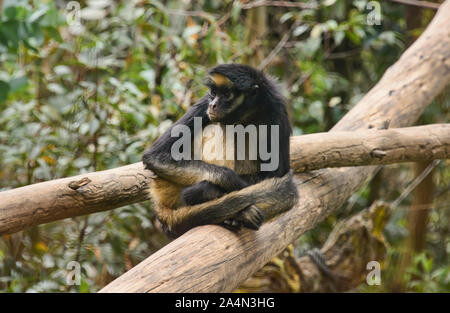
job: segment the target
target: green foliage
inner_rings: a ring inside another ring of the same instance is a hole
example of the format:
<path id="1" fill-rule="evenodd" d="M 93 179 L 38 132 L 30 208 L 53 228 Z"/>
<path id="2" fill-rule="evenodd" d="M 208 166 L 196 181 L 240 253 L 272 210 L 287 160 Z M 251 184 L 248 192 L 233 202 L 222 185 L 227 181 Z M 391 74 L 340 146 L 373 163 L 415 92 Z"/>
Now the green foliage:
<path id="1" fill-rule="evenodd" d="M 241 62 L 256 49 L 261 49 L 267 57 L 285 33 L 289 34 L 289 40 L 265 70 L 278 78 L 287 98 L 295 135 L 328 130 L 353 106 L 399 56 L 404 48 L 404 21 L 399 6 L 382 2 L 382 25 L 368 25 L 367 1 L 323 1 L 317 10 L 269 7 L 267 21 L 269 30 L 264 40 L 255 46 L 245 40 L 245 19 L 247 12 L 239 1 L 100 1 L 80 1 L 81 11 L 69 6 L 69 1 L 19 0 L 4 0 L 0 17 L 0 191 L 85 172 L 102 170 L 140 161 L 143 150 L 204 93 L 203 78 L 208 68 L 218 63 Z M 94 292 L 165 244 L 167 240 L 155 225 L 155 218 L 148 201 L 111 211 L 34 227 L 21 233 L 3 237 L 0 241 L 0 289 L 10 292 L 27 291 L 43 292 L 50 291 Z M 441 257 L 431 271 L 410 286 L 415 290 L 431 290 L 448 287 L 448 267 L 439 267 L 446 259 Z M 331 216 L 329 220 L 309 235 L 302 238 L 303 245 L 318 245 L 325 237 L 337 217 Z M 79 287 L 66 284 L 67 264 L 74 260 L 81 263 L 82 278 Z M 355 210 L 367 205 L 368 189 L 356 195 Z M 444 110 L 437 105 L 432 113 L 438 115 Z M 440 183 L 449 183 L 448 174 Z M 434 279 L 441 281 L 438 285 L 432 286 Z"/>
<path id="2" fill-rule="evenodd" d="M 413 263 L 408 272 L 408 287 L 417 292 L 440 292 L 443 290 L 450 290 L 450 266 L 435 268 L 432 258 L 427 257 L 425 253 L 422 253 L 415 256 Z"/>

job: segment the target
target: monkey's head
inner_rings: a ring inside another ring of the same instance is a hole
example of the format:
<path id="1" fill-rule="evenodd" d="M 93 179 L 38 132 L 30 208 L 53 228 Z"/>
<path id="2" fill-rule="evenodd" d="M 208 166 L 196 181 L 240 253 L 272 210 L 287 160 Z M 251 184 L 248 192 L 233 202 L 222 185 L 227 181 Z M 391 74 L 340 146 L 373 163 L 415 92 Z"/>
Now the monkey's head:
<path id="1" fill-rule="evenodd" d="M 257 109 L 258 103 L 257 99 L 267 84 L 267 79 L 263 73 L 248 66 L 239 64 L 224 64 L 215 67 L 209 71 L 209 75 L 206 81 L 206 85 L 210 88 L 209 95 L 209 104 L 207 112 L 208 116 L 212 122 L 218 122 L 230 124 L 241 121 L 246 116 Z"/>

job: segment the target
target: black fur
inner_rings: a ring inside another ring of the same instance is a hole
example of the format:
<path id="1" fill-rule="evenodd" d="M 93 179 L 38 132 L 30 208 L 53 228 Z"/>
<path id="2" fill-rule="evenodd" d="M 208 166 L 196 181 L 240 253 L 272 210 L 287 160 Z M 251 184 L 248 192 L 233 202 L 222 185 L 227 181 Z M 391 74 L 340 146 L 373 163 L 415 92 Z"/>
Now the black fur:
<path id="1" fill-rule="evenodd" d="M 220 197 L 225 194 L 225 191 L 219 187 L 206 180 L 191 186 L 187 187 L 182 190 L 181 195 L 183 201 L 185 205 L 189 205 L 189 206 L 205 202 L 216 199 Z"/>

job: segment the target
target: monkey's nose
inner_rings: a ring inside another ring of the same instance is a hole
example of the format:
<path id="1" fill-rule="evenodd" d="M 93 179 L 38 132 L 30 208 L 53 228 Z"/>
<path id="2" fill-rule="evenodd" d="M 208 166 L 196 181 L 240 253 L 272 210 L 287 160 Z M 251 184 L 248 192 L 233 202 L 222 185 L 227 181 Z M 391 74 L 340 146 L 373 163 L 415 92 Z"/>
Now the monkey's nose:
<path id="1" fill-rule="evenodd" d="M 218 96 L 216 96 L 209 104 L 210 109 L 215 110 L 217 107 L 218 100 Z"/>

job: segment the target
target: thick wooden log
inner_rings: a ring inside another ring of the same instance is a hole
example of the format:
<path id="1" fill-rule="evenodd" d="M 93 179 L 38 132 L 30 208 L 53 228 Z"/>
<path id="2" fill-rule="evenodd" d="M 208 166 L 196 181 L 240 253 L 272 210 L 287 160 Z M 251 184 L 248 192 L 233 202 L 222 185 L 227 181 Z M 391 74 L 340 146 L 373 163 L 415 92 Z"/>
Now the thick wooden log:
<path id="1" fill-rule="evenodd" d="M 233 290 L 303 233 L 313 227 L 335 209 L 342 205 L 375 169 L 375 166 L 319 170 L 295 176 L 301 200 L 294 208 L 262 226 L 259 231 L 242 230 L 237 234 L 219 226 L 211 225 L 196 227 L 164 247 L 102 289 L 101 292 L 224 292 Z M 436 16 L 422 35 L 385 74 L 378 83 L 331 131 L 367 129 L 371 125 L 380 129 L 385 120 L 389 119 L 392 128 L 410 125 L 415 122 L 425 108 L 432 100 L 450 82 L 450 0 L 447 0 L 440 8 Z"/>
<path id="2" fill-rule="evenodd" d="M 426 161 L 450 158 L 450 124 L 438 124 L 432 125 L 382 130 L 360 130 L 356 132 L 339 132 L 321 133 L 292 137 L 291 142 L 291 166 L 297 173 L 329 167 L 372 165 L 390 164 L 404 162 Z"/>

